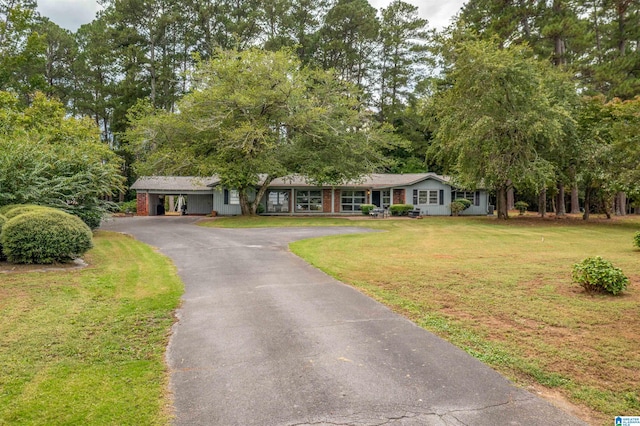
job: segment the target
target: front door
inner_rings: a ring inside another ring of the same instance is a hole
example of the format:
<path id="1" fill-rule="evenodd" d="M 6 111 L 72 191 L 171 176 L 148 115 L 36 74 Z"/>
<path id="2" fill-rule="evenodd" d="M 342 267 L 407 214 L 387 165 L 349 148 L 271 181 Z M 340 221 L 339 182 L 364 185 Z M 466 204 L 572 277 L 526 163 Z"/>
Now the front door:
<path id="1" fill-rule="evenodd" d="M 381 192 L 379 191 L 372 191 L 372 197 L 371 204 L 372 204 L 379 208 L 380 206 L 381 208 Z"/>

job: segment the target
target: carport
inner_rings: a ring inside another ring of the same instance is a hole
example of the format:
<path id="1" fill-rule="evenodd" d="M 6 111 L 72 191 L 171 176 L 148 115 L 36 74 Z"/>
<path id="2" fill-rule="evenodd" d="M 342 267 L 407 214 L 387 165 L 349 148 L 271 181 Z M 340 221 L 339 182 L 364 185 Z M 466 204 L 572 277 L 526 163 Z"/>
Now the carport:
<path id="1" fill-rule="evenodd" d="M 213 190 L 209 185 L 213 184 L 213 179 L 209 179 L 194 177 L 170 177 L 159 176 L 155 177 L 144 177 L 137 180 L 131 188 L 137 191 L 137 215 L 142 216 L 154 216 L 159 214 L 180 215 L 182 205 L 187 205 L 183 212 L 187 214 L 203 215 L 211 213 L 213 209 Z"/>

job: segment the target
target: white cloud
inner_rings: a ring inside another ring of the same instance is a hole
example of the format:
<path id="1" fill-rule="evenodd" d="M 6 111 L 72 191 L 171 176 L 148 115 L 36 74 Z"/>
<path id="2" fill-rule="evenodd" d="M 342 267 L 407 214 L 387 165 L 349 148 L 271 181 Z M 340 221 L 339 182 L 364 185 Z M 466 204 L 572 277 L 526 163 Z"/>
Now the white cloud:
<path id="1" fill-rule="evenodd" d="M 466 0 L 450 0 L 446 1 L 438 0 L 403 0 L 418 7 L 418 11 L 421 18 L 429 20 L 429 29 L 435 28 L 439 30 L 449 25 L 453 16 L 457 14 Z M 370 4 L 377 9 L 387 6 L 392 0 L 369 0 Z"/>
<path id="2" fill-rule="evenodd" d="M 92 21 L 100 7 L 95 0 L 38 0 L 38 9 L 40 13 L 62 27 L 74 31 L 82 25 Z M 449 24 L 453 16 L 459 11 L 465 0 L 450 0 L 446 1 L 438 0 L 403 0 L 419 7 L 419 15 L 429 21 L 429 28 L 441 29 Z M 392 0 L 369 0 L 371 5 L 377 9 L 387 6 Z"/>
<path id="3" fill-rule="evenodd" d="M 82 25 L 91 22 L 95 17 L 97 11 L 101 9 L 95 0 L 38 0 L 38 10 L 42 16 L 46 17 L 60 26 L 73 31 L 77 30 Z"/>

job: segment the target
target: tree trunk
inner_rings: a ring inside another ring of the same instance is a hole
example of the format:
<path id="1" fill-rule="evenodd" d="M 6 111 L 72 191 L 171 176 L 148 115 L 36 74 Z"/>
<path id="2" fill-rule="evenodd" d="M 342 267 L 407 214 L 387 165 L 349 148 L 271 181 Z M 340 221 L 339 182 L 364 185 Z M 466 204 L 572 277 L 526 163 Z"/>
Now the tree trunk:
<path id="1" fill-rule="evenodd" d="M 539 213 L 543 219 L 546 215 L 547 207 L 547 198 L 546 200 L 547 191 L 545 187 L 540 193 L 539 196 L 539 203 L 538 210 L 539 208 Z"/>
<path id="2" fill-rule="evenodd" d="M 269 177 L 267 177 L 260 188 L 259 188 L 257 192 L 254 200 L 252 204 L 251 205 L 252 212 L 253 215 L 257 214 L 257 210 L 260 203 L 267 190 L 270 183 L 272 182 L 273 178 Z"/>
<path id="3" fill-rule="evenodd" d="M 585 194 L 584 207 L 583 220 L 589 220 L 590 208 L 591 190 L 588 184 L 585 188 Z"/>
<path id="4" fill-rule="evenodd" d="M 498 188 L 497 193 L 497 207 L 498 219 L 504 219 L 504 220 L 508 219 L 507 198 L 507 184 L 505 183 Z"/>
<path id="5" fill-rule="evenodd" d="M 627 200 L 626 193 L 622 191 L 621 191 L 616 194 L 616 201 L 615 199 L 616 205 L 615 214 L 619 216 L 624 216 L 626 215 L 627 205 Z"/>
<path id="6" fill-rule="evenodd" d="M 514 189 L 511 181 L 506 182 L 508 186 L 507 195 L 507 210 L 511 210 L 515 209 L 515 198 Z"/>
<path id="7" fill-rule="evenodd" d="M 611 219 L 612 209 L 614 202 L 613 197 L 608 197 L 604 195 L 602 195 L 601 200 L 602 207 L 606 216 L 607 219 Z"/>
<path id="8" fill-rule="evenodd" d="M 565 199 L 565 188 L 563 183 L 562 182 L 558 182 L 557 187 L 558 187 L 558 191 L 556 205 L 556 215 L 559 216 L 565 216 L 566 214 Z"/>
<path id="9" fill-rule="evenodd" d="M 247 188 L 243 188 L 245 189 L 239 189 L 239 199 L 241 210 L 241 214 L 244 216 L 256 215 L 252 208 L 251 204 L 248 199 Z"/>
<path id="10" fill-rule="evenodd" d="M 572 185 L 571 192 L 571 208 L 570 213 L 575 214 L 581 213 L 580 212 L 579 197 L 579 193 L 577 183 L 574 182 Z"/>

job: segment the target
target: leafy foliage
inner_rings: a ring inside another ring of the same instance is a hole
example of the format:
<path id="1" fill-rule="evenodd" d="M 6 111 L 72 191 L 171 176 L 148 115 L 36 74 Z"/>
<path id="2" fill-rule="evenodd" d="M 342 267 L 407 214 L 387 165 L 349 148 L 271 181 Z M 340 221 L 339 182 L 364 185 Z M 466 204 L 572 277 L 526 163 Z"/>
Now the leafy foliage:
<path id="1" fill-rule="evenodd" d="M 372 204 L 361 204 L 360 207 L 361 211 L 363 215 L 368 215 L 372 209 L 374 209 L 376 206 Z"/>
<path id="2" fill-rule="evenodd" d="M 639 248 L 640 248 L 640 231 L 639 231 L 635 233 L 633 240 L 635 246 Z"/>
<path id="3" fill-rule="evenodd" d="M 432 155 L 440 157 L 459 178 L 463 186 L 474 187 L 484 184 L 498 193 L 498 218 L 507 219 L 506 191 L 511 182 L 518 182 L 522 187 L 533 186 L 553 175 L 553 165 L 549 153 L 552 147 L 560 143 L 573 122 L 564 100 L 559 97 L 555 87 L 568 83 L 548 65 L 533 58 L 527 47 L 515 46 L 501 49 L 492 42 L 468 41 L 454 46 L 454 64 L 446 78 L 454 84 L 432 99 L 430 105 L 437 110 L 436 143 L 429 149 Z"/>
<path id="4" fill-rule="evenodd" d="M 38 205 L 26 204 L 21 205 L 12 205 L 7 209 L 5 210 L 4 215 L 7 220 L 19 215 L 30 212 L 39 210 L 47 207 L 43 207 Z"/>
<path id="5" fill-rule="evenodd" d="M 2 234 L 2 230 L 4 225 L 7 220 L 5 216 L 1 214 L 0 215 L 0 237 Z M 6 259 L 3 253 L 1 238 L 0 239 L 0 260 Z"/>
<path id="6" fill-rule="evenodd" d="M 612 263 L 598 256 L 585 259 L 581 262 L 573 265 L 572 274 L 573 281 L 579 284 L 588 292 L 605 292 L 616 295 L 625 290 L 630 280 L 623 274 L 622 270 L 613 266 Z"/>
<path id="7" fill-rule="evenodd" d="M 141 174 L 176 174 L 217 175 L 224 187 L 238 189 L 243 214 L 255 214 L 258 204 L 268 185 L 274 178 L 294 174 L 303 174 L 314 184 L 338 184 L 358 178 L 386 162 L 379 149 L 389 141 L 384 132 L 378 131 L 358 99 L 360 95 L 353 86 L 337 78 L 331 73 L 304 67 L 290 51 L 266 52 L 254 49 L 242 52 L 219 50 L 215 59 L 201 63 L 195 76 L 200 85 L 179 103 L 179 113 L 161 112 L 141 105 L 131 116 L 131 127 L 126 138 L 131 142 L 138 160 L 137 169 Z M 254 187 L 260 188 L 253 202 L 248 199 Z"/>
<path id="8" fill-rule="evenodd" d="M 457 198 L 453 201 L 456 202 L 458 202 L 462 204 L 464 207 L 464 209 L 470 208 L 472 204 L 471 201 L 465 198 Z"/>
<path id="9" fill-rule="evenodd" d="M 392 216 L 407 216 L 409 212 L 413 210 L 414 206 L 410 204 L 394 204 L 389 207 L 390 212 Z"/>
<path id="10" fill-rule="evenodd" d="M 464 203 L 463 203 L 458 200 L 454 200 L 450 205 L 451 213 L 455 216 L 457 216 L 466 208 Z"/>
<path id="11" fill-rule="evenodd" d="M 47 264 L 58 262 L 67 262 L 81 256 L 92 247 L 92 233 L 88 226 L 82 222 L 79 218 L 64 212 L 50 208 L 43 208 L 19 215 L 7 221 L 4 225 L 0 239 L 3 247 L 4 253 L 9 261 L 15 263 L 24 263 Z"/>
<path id="12" fill-rule="evenodd" d="M 16 97 L 5 92 L 0 92 L 0 189 L 0 205 L 31 203 L 56 207 L 84 218 L 91 227 L 99 225 L 99 218 L 110 204 L 103 199 L 122 189 L 122 178 L 120 174 L 121 160 L 99 138 L 98 130 L 90 121 L 66 117 L 63 106 L 58 102 L 49 100 L 42 94 L 36 94 L 32 105 L 25 109 L 19 108 Z"/>
<path id="13" fill-rule="evenodd" d="M 514 204 L 514 205 L 516 209 L 520 212 L 520 215 L 524 215 L 524 214 L 527 210 L 529 206 L 529 205 L 527 202 L 523 201 L 519 201 Z"/>

